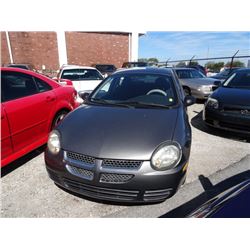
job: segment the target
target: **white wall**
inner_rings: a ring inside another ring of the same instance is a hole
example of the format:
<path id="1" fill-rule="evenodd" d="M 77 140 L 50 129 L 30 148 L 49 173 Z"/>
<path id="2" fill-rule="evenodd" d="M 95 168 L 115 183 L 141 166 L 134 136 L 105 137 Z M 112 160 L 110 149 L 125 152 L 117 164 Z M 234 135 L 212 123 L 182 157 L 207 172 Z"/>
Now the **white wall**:
<path id="1" fill-rule="evenodd" d="M 132 32 L 131 40 L 131 44 L 130 48 L 131 52 L 131 56 L 130 61 L 138 61 L 138 54 L 139 38 L 139 33 L 137 32 Z"/>

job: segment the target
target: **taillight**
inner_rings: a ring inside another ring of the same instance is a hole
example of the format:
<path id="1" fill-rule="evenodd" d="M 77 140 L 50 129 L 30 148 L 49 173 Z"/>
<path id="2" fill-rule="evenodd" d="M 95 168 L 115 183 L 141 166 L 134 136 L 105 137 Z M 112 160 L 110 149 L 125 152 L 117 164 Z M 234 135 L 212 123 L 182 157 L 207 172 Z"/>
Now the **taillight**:
<path id="1" fill-rule="evenodd" d="M 74 88 L 73 97 L 76 101 L 77 97 L 77 92 Z"/>

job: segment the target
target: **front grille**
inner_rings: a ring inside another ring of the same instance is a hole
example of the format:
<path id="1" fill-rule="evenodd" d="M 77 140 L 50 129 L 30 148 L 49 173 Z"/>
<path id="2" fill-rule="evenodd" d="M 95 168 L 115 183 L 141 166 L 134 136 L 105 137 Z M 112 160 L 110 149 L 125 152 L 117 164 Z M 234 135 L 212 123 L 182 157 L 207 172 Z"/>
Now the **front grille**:
<path id="1" fill-rule="evenodd" d="M 121 174 L 107 173 L 103 173 L 100 178 L 100 182 L 107 183 L 125 183 L 131 180 L 134 176 L 135 175 L 129 174 Z"/>
<path id="2" fill-rule="evenodd" d="M 219 124 L 223 129 L 223 127 L 226 128 L 238 130 L 243 131 L 241 130 L 245 131 L 250 132 L 250 126 L 241 124 L 233 124 L 225 122 L 219 122 Z"/>
<path id="3" fill-rule="evenodd" d="M 77 167 L 68 165 L 66 165 L 67 170 L 72 174 L 79 177 L 89 180 L 93 180 L 94 176 L 94 173 L 92 171 Z"/>
<path id="4" fill-rule="evenodd" d="M 149 201 L 147 202 L 151 201 L 151 202 L 155 201 L 164 200 L 168 198 L 171 194 L 173 190 L 174 189 L 164 189 L 162 190 L 151 190 L 145 191 L 144 196 L 144 201 Z"/>
<path id="5" fill-rule="evenodd" d="M 142 162 L 143 161 L 126 160 L 116 160 L 108 159 L 104 159 L 102 163 L 103 168 L 104 167 L 113 168 L 130 169 L 137 169 L 141 166 Z"/>
<path id="6" fill-rule="evenodd" d="M 64 184 L 65 187 L 84 195 L 95 198 L 112 200 L 115 201 L 121 201 L 119 200 L 128 201 L 136 201 L 138 197 L 139 191 L 131 190 L 124 190 L 107 188 L 103 188 L 95 186 L 85 184 L 75 181 L 64 178 L 63 180 Z"/>
<path id="7" fill-rule="evenodd" d="M 79 161 L 83 163 L 89 164 L 90 165 L 94 165 L 95 161 L 95 158 L 81 154 L 76 153 L 72 152 L 66 152 L 66 154 L 67 158 L 77 161 Z"/>
<path id="8" fill-rule="evenodd" d="M 250 110 L 247 106 L 247 108 L 241 107 L 242 108 L 234 107 L 224 107 L 223 112 L 234 114 L 239 114 L 243 116 L 250 116 Z"/>

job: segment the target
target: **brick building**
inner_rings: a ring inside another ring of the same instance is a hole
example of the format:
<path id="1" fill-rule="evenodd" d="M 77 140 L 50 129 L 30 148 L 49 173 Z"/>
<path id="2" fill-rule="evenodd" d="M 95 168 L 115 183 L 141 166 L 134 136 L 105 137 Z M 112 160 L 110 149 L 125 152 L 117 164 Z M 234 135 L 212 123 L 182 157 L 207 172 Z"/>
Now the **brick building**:
<path id="1" fill-rule="evenodd" d="M 138 59 L 138 33 L 124 32 L 1 32 L 1 65 L 3 66 L 9 63 L 25 63 L 33 65 L 34 68 L 38 70 L 55 71 L 59 69 L 62 64 L 73 64 L 90 66 L 91 64 L 104 63 L 113 64 L 117 67 L 120 67 L 124 61 L 134 61 Z"/>

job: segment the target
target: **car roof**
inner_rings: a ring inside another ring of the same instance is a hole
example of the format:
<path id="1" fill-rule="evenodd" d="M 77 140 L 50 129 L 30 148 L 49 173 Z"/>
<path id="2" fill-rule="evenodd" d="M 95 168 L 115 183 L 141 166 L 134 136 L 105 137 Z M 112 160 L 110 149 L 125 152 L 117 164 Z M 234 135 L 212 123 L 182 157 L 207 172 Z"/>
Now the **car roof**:
<path id="1" fill-rule="evenodd" d="M 0 67 L 0 70 L 3 71 L 15 71 L 23 73 L 22 72 L 24 73 L 31 72 L 33 73 L 34 71 L 26 69 L 15 67 Z"/>
<path id="2" fill-rule="evenodd" d="M 236 72 L 242 72 L 247 71 L 245 72 L 250 72 L 250 68 L 239 68 L 234 71 Z"/>
<path id="3" fill-rule="evenodd" d="M 30 64 L 20 63 L 12 63 L 7 65 L 8 66 L 21 65 L 30 66 Z"/>
<path id="4" fill-rule="evenodd" d="M 110 65 L 114 66 L 114 64 L 103 64 L 99 63 L 101 64 L 93 64 L 97 66 L 103 65 L 107 66 L 105 65 Z"/>
<path id="5" fill-rule="evenodd" d="M 63 65 L 62 70 L 69 69 L 92 69 L 96 70 L 96 68 L 88 66 L 84 66 L 72 65 L 66 65 L 68 66 L 64 66 Z"/>
<path id="6" fill-rule="evenodd" d="M 172 68 L 165 68 L 149 67 L 133 67 L 135 68 L 124 69 L 120 69 L 114 73 L 113 74 L 113 75 L 124 74 L 142 73 L 161 74 L 172 74 Z"/>
<path id="7" fill-rule="evenodd" d="M 191 71 L 195 70 L 200 71 L 195 68 L 187 67 L 174 67 L 171 69 L 178 70 L 193 70 Z"/>

